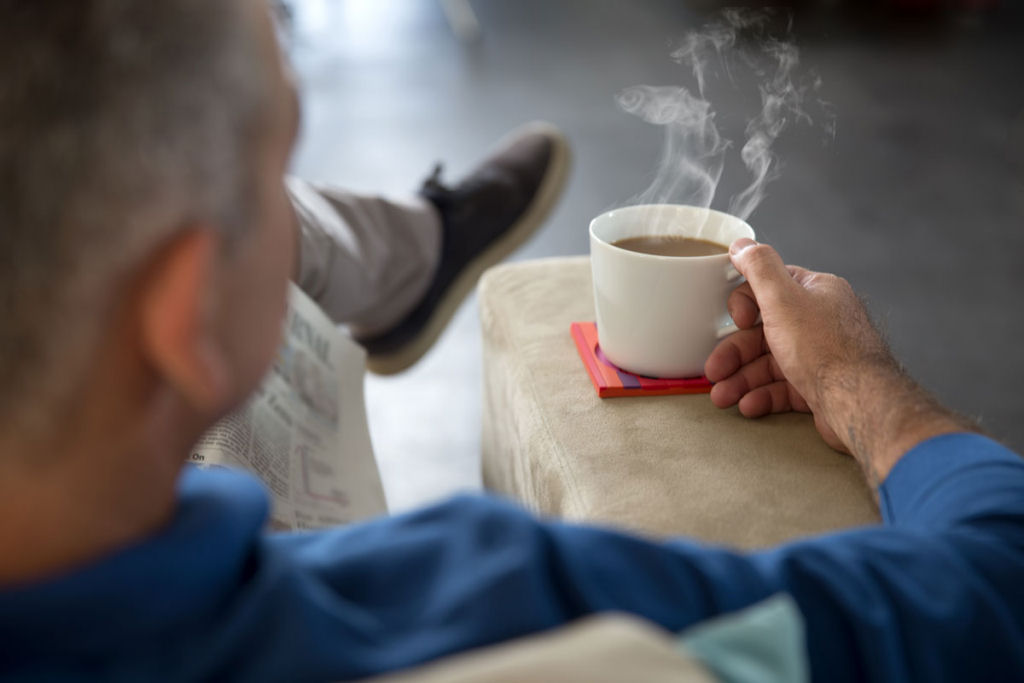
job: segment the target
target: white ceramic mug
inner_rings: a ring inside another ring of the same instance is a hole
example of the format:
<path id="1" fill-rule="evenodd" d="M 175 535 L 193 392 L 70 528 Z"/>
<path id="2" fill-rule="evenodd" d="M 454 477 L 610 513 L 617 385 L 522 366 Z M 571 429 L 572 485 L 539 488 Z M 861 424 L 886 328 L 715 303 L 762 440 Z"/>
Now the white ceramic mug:
<path id="1" fill-rule="evenodd" d="M 683 205 L 660 204 L 633 206 L 609 211 L 593 219 L 590 225 L 590 248 L 599 344 L 605 356 L 618 367 L 640 375 L 665 378 L 697 377 L 703 374 L 704 363 L 718 340 L 735 330 L 726 308 L 726 301 L 731 291 L 742 279 L 732 266 L 727 253 L 696 257 L 651 255 L 628 250 L 612 245 L 619 239 L 653 235 L 674 235 L 710 241 L 728 247 L 736 238 L 754 238 L 754 231 L 745 221 L 718 211 Z"/>

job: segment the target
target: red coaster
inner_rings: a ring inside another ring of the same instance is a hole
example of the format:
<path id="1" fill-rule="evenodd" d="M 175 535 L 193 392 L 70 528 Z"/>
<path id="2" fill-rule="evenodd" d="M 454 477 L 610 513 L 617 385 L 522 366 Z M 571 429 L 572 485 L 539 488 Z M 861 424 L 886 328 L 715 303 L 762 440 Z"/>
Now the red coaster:
<path id="1" fill-rule="evenodd" d="M 575 322 L 570 325 L 570 330 L 580 356 L 600 398 L 618 397 L 709 393 L 713 384 L 703 377 L 674 379 L 657 379 L 640 376 L 618 368 L 605 358 L 599 347 L 596 324 L 592 322 Z"/>

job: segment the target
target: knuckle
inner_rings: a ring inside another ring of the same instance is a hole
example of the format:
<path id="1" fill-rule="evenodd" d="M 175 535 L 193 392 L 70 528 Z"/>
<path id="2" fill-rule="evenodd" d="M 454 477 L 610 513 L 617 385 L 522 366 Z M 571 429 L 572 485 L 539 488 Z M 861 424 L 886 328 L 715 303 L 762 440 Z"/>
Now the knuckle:
<path id="1" fill-rule="evenodd" d="M 833 288 L 844 293 L 852 293 L 853 291 L 852 285 L 843 277 L 835 274 L 827 273 L 820 274 L 824 280 Z"/>
<path id="2" fill-rule="evenodd" d="M 756 267 L 763 267 L 766 265 L 771 265 L 774 259 L 777 258 L 777 253 L 772 246 L 764 244 L 758 244 L 746 250 L 752 265 Z"/>
<path id="3" fill-rule="evenodd" d="M 845 293 L 853 294 L 853 288 L 849 281 L 842 277 L 837 275 L 833 275 L 835 285 Z"/>
<path id="4" fill-rule="evenodd" d="M 747 249 L 744 253 L 748 277 L 752 275 L 754 280 L 777 280 L 780 260 L 778 255 L 773 248 L 767 245 L 758 245 Z M 754 286 L 756 290 L 757 283 L 755 281 Z"/>

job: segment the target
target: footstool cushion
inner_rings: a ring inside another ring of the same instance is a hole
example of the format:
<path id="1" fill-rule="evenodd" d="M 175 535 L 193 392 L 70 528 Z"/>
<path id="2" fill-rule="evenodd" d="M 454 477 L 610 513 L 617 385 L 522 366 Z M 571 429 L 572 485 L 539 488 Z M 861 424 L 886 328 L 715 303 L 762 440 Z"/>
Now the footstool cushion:
<path id="1" fill-rule="evenodd" d="M 681 535 L 741 548 L 762 547 L 797 537 L 879 521 L 877 506 L 854 461 L 824 445 L 807 414 L 782 414 L 749 421 L 736 411 L 714 408 L 706 394 L 599 399 L 579 358 L 568 329 L 572 322 L 594 320 L 589 261 L 585 256 L 524 262 L 494 267 L 483 276 L 478 291 L 483 335 L 484 373 L 482 467 L 485 486 L 542 514 L 616 526 L 653 535 Z"/>

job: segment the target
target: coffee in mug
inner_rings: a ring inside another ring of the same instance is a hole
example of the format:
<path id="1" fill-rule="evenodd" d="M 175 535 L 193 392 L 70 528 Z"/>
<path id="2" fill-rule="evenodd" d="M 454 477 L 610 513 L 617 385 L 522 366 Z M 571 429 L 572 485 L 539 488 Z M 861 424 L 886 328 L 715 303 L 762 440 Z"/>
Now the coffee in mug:
<path id="1" fill-rule="evenodd" d="M 677 235 L 644 235 L 646 236 L 630 237 L 615 241 L 613 245 L 620 248 L 646 254 L 677 257 L 683 257 L 706 256 L 727 253 L 728 247 L 711 241 Z"/>

